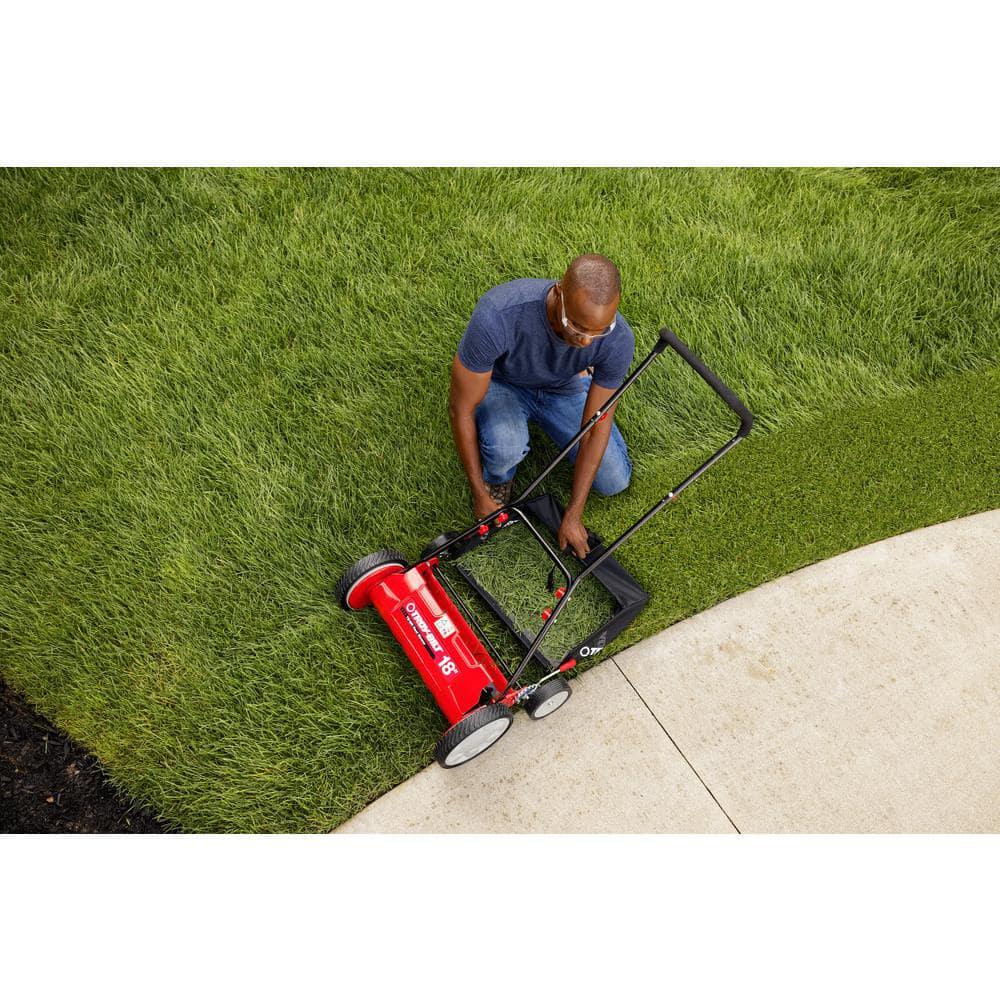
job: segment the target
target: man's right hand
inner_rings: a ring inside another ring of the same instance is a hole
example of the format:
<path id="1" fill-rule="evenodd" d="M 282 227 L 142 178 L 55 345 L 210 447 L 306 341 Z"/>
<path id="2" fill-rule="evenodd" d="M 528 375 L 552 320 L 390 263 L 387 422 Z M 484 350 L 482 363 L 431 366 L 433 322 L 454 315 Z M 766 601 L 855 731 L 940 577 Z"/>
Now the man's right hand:
<path id="1" fill-rule="evenodd" d="M 501 505 L 494 500 L 485 489 L 482 493 L 476 495 L 473 500 L 474 515 L 477 521 L 485 518 L 495 511 L 500 509 Z"/>

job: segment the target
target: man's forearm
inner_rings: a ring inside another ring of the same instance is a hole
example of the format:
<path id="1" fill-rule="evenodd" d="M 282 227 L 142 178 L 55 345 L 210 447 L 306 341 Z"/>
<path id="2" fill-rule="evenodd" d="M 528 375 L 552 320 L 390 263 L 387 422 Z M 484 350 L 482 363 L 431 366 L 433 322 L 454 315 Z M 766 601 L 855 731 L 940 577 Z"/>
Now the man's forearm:
<path id="1" fill-rule="evenodd" d="M 481 461 L 479 451 L 477 430 L 474 415 L 470 413 L 463 413 L 450 410 L 449 414 L 453 436 L 459 456 L 469 481 L 473 498 L 480 496 L 486 492 L 483 481 Z"/>
<path id="2" fill-rule="evenodd" d="M 574 466 L 574 474 L 571 496 L 566 512 L 582 516 L 586 501 L 610 439 L 610 420 L 607 427 L 598 424 L 582 439 Z"/>

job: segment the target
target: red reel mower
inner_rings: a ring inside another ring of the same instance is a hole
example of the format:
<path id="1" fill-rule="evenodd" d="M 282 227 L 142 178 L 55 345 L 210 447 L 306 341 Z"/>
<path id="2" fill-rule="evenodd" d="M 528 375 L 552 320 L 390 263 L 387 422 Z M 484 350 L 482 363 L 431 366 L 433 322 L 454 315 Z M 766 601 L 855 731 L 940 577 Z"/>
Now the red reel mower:
<path id="1" fill-rule="evenodd" d="M 516 499 L 466 530 L 442 535 L 428 545 L 417 562 L 412 564 L 397 550 L 383 550 L 364 557 L 344 571 L 334 591 L 345 609 L 357 612 L 374 605 L 431 692 L 450 725 L 436 746 L 435 759 L 446 769 L 463 764 L 487 750 L 505 734 L 513 721 L 513 709 L 520 704 L 532 719 L 544 718 L 563 706 L 572 692 L 565 674 L 583 659 L 596 655 L 633 620 L 650 597 L 611 556 L 614 551 L 751 431 L 754 419 L 744 404 L 671 330 L 664 328 L 650 353 L 541 474 Z M 678 353 L 741 419 L 736 435 L 609 545 L 591 533 L 591 549 L 579 574 L 571 574 L 548 538 L 555 538 L 563 515 L 559 505 L 548 493 L 528 501 L 538 486 L 647 368 L 668 346 Z M 454 560 L 514 523 L 522 523 L 553 561 L 548 583 L 555 605 L 542 613 L 543 624 L 534 637 L 519 631 L 497 602 L 471 574 L 457 569 L 526 649 L 515 669 L 506 664 L 476 621 L 466 603 L 437 569 L 441 561 Z M 539 647 L 581 580 L 591 575 L 612 595 L 615 610 L 610 620 L 574 645 L 557 663 L 547 659 Z M 518 687 L 518 678 L 532 660 L 549 671 L 536 683 Z M 557 569 L 564 580 L 558 588 L 554 584 Z"/>

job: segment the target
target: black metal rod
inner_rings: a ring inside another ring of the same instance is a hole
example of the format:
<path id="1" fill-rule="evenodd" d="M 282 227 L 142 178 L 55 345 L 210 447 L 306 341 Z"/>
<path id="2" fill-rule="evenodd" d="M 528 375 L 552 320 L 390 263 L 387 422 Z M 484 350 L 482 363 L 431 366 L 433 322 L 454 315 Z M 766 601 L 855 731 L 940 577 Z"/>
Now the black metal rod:
<path id="1" fill-rule="evenodd" d="M 670 502 L 676 500 L 680 493 L 690 485 L 709 468 L 743 439 L 737 435 L 716 452 L 678 486 L 664 497 L 636 522 L 622 533 L 615 541 L 608 545 L 603 553 L 591 563 L 586 564 L 582 572 L 572 580 L 574 586 L 581 580 L 592 573 L 609 556 Z"/>
<path id="2" fill-rule="evenodd" d="M 603 407 L 596 411 L 564 448 L 522 493 L 514 503 L 520 503 L 534 491 L 537 487 L 568 454 L 593 426 L 598 422 L 664 349 L 665 345 L 662 341 L 657 343 L 647 356 L 605 403 Z"/>
<path id="3" fill-rule="evenodd" d="M 613 542 L 606 547 L 604 552 L 592 562 L 585 565 L 583 571 L 574 576 L 567 575 L 567 589 L 563 596 L 552 609 L 552 613 L 542 627 L 524 658 L 511 675 L 503 695 L 513 686 L 525 668 L 566 601 L 568 601 L 581 581 L 588 576 L 608 558 L 617 549 L 693 482 L 743 438 L 736 436 L 728 442 L 700 466 L 677 487 L 651 508 Z M 562 570 L 566 573 L 560 562 L 556 559 Z M 552 555 L 551 549 L 546 545 Z"/>
<path id="4" fill-rule="evenodd" d="M 512 502 L 495 510 L 477 522 L 450 542 L 436 548 L 425 558 L 431 558 L 450 545 L 464 540 L 500 514 L 523 502 L 565 457 L 582 438 L 609 410 L 655 359 L 669 346 L 687 362 L 740 419 L 741 425 L 736 438 L 741 439 L 748 435 L 754 423 L 753 416 L 742 401 L 701 359 L 694 351 L 666 326 L 659 331 L 659 339 L 646 357 L 604 404 L 579 431 L 536 479 Z M 716 459 L 714 457 L 673 492 L 675 496 Z M 728 447 L 718 455 L 724 454 Z"/>
<path id="5" fill-rule="evenodd" d="M 518 508 L 513 508 L 520 517 L 521 521 L 529 530 L 543 547 L 563 575 L 567 585 L 568 586 L 572 580 L 573 576 L 560 559 L 556 551 L 537 529 L 533 525 L 525 513 Z"/>

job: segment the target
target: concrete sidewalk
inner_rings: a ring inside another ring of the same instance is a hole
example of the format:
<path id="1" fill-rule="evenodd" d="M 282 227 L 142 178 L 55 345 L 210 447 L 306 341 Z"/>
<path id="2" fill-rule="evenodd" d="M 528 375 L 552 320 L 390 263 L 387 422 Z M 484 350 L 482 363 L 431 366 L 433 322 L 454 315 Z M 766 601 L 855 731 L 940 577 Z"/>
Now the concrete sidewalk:
<path id="1" fill-rule="evenodd" d="M 399 832 L 1000 832 L 1000 509 L 881 541 L 785 576 L 676 625 L 591 669 L 573 681 L 574 695 L 563 709 L 536 723 L 519 711 L 509 733 L 485 755 L 453 771 L 433 766 L 385 795 L 338 829 L 342 833 Z"/>

